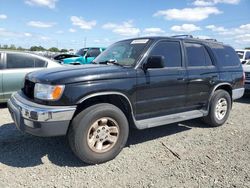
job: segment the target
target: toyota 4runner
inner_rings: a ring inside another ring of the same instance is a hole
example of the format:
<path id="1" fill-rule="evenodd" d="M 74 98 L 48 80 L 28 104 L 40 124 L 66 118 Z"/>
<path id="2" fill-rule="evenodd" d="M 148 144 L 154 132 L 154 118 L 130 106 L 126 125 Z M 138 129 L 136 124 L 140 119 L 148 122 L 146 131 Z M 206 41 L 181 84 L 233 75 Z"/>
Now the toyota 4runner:
<path id="1" fill-rule="evenodd" d="M 120 41 L 112 45 L 95 59 L 93 64 L 74 67 L 64 67 L 30 73 L 26 77 L 24 86 L 22 90 L 14 94 L 8 102 L 8 107 L 17 128 L 24 132 L 39 136 L 54 136 L 67 135 L 70 146 L 75 154 L 83 161 L 90 164 L 103 163 L 116 157 L 125 145 L 128 137 L 130 128 L 145 129 L 196 118 L 203 118 L 205 122 L 212 126 L 220 126 L 227 120 L 231 109 L 233 100 L 242 97 L 244 93 L 244 84 L 245 78 L 240 61 L 235 51 L 232 47 L 213 41 L 202 40 L 189 38 L 161 37 L 147 37 Z"/>

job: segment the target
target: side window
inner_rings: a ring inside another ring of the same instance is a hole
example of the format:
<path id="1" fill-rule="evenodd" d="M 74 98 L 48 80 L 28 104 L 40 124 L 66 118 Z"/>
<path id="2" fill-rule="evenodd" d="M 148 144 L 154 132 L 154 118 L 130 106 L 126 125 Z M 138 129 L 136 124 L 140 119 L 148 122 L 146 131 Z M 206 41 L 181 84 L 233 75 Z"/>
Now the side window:
<path id="1" fill-rule="evenodd" d="M 89 57 L 96 57 L 101 53 L 100 50 L 101 49 L 95 48 L 88 50 L 87 55 Z"/>
<path id="2" fill-rule="evenodd" d="M 240 65 L 240 61 L 238 56 L 233 48 L 228 46 L 218 45 L 217 46 L 213 46 L 213 49 L 218 59 L 219 63 L 223 64 L 223 66 L 236 66 Z"/>
<path id="3" fill-rule="evenodd" d="M 0 69 L 3 69 L 3 58 L 2 60 L 3 56 L 1 52 L 0 55 Z"/>
<path id="4" fill-rule="evenodd" d="M 245 60 L 249 60 L 250 58 L 250 52 L 248 50 L 245 55 Z"/>
<path id="5" fill-rule="evenodd" d="M 188 66 L 192 67 L 203 66 L 211 66 L 212 64 L 212 62 L 209 54 L 204 46 L 200 44 L 192 43 L 184 43 L 184 45 L 186 49 L 187 56 L 188 62 Z"/>
<path id="6" fill-rule="evenodd" d="M 164 58 L 165 67 L 181 67 L 182 65 L 182 59 L 180 43 L 178 42 L 172 41 L 169 41 L 165 42 L 160 42 L 154 47 L 150 53 L 150 56 L 163 56 Z"/>
<path id="7" fill-rule="evenodd" d="M 35 66 L 35 61 L 33 57 L 25 54 L 20 54 L 11 53 L 7 54 L 7 69 L 18 68 L 34 68 Z"/>
<path id="8" fill-rule="evenodd" d="M 40 67 L 47 67 L 47 62 L 41 59 L 35 58 L 34 57 L 35 63 L 35 67 L 39 68 Z"/>
<path id="9" fill-rule="evenodd" d="M 204 51 L 206 59 L 206 66 L 212 66 L 213 64 L 213 63 L 209 54 L 205 47 L 203 47 L 204 49 Z"/>

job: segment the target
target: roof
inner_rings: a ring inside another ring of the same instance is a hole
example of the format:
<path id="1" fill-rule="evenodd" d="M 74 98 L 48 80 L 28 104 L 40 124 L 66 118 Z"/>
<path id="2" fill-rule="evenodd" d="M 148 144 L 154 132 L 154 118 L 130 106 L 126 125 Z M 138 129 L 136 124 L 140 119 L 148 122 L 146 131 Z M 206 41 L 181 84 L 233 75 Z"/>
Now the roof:
<path id="1" fill-rule="evenodd" d="M 203 39 L 195 38 L 191 35 L 177 35 L 175 36 L 150 36 L 140 37 L 132 38 L 124 40 L 123 41 L 129 40 L 146 39 L 156 40 L 169 39 L 176 39 L 185 41 L 185 40 L 197 42 L 202 42 L 218 44 L 222 44 L 222 42 L 219 42 L 215 39 Z"/>

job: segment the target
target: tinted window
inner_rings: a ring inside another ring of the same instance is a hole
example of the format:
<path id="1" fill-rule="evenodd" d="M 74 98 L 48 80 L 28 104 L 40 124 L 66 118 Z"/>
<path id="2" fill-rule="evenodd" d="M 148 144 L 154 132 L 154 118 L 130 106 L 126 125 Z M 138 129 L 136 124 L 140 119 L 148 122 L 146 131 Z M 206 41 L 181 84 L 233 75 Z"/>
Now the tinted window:
<path id="1" fill-rule="evenodd" d="M 228 46 L 217 45 L 213 45 L 212 47 L 218 59 L 219 63 L 223 64 L 225 66 L 237 66 L 241 63 L 240 62 L 239 58 L 234 49 Z"/>
<path id="2" fill-rule="evenodd" d="M 87 54 L 89 57 L 96 57 L 101 53 L 100 50 L 101 49 L 90 49 Z"/>
<path id="3" fill-rule="evenodd" d="M 47 67 L 47 62 L 43 60 L 36 58 L 34 58 L 35 62 L 35 67 Z"/>
<path id="4" fill-rule="evenodd" d="M 33 68 L 35 65 L 35 61 L 33 57 L 26 55 L 22 54 L 18 54 L 10 53 L 11 54 L 7 54 L 7 67 L 8 69 L 15 68 Z"/>
<path id="5" fill-rule="evenodd" d="M 245 59 L 246 60 L 250 59 L 250 52 L 246 52 Z"/>
<path id="6" fill-rule="evenodd" d="M 75 54 L 79 56 L 84 56 L 86 53 L 88 49 L 84 48 L 85 49 L 81 49 Z"/>
<path id="7" fill-rule="evenodd" d="M 182 62 L 181 53 L 181 48 L 179 42 L 174 42 L 170 41 L 168 42 L 159 42 L 153 49 L 150 53 L 150 56 L 163 56 L 164 58 L 165 67 L 181 67 L 181 60 Z"/>
<path id="8" fill-rule="evenodd" d="M 1 52 L 0 54 L 0 69 L 4 68 L 3 67 L 3 65 L 2 56 L 3 56 Z"/>
<path id="9" fill-rule="evenodd" d="M 208 66 L 212 65 L 212 62 L 210 57 L 206 49 L 203 45 L 194 43 L 184 43 L 186 49 L 188 61 L 188 66 Z"/>

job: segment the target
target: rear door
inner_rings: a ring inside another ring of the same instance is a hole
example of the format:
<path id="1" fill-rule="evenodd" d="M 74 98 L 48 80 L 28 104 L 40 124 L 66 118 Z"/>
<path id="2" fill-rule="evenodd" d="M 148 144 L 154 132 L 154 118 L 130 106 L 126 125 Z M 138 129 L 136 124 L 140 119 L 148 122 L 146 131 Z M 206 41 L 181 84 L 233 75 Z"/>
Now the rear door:
<path id="1" fill-rule="evenodd" d="M 207 104 L 211 90 L 216 83 L 219 78 L 219 76 L 217 68 L 214 64 L 211 57 L 207 47 L 202 44 L 191 42 L 184 42 L 184 45 L 186 53 L 187 62 L 188 82 L 188 87 L 187 104 L 186 102 L 187 107 L 191 108 L 192 109 L 199 109 L 207 105 Z"/>
<path id="2" fill-rule="evenodd" d="M 10 98 L 11 94 L 16 91 L 20 90 L 23 86 L 24 80 L 25 75 L 30 72 L 44 68 L 47 64 L 46 62 L 32 55 L 23 53 L 18 53 L 13 52 L 9 53 L 6 53 L 5 62 L 5 68 L 3 71 L 3 86 L 4 98 L 6 99 Z"/>

